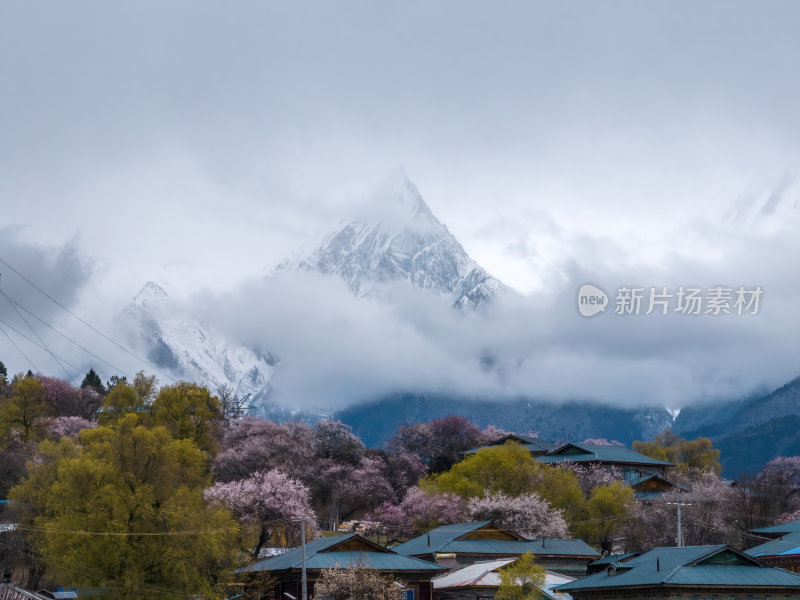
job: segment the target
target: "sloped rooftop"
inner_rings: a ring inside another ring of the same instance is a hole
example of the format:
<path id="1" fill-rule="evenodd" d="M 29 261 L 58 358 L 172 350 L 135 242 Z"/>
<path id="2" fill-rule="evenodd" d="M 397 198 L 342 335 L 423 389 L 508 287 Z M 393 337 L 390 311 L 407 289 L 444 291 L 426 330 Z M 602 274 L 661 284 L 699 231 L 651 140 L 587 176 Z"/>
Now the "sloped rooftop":
<path id="1" fill-rule="evenodd" d="M 529 451 L 533 453 L 546 453 L 553 449 L 554 445 L 548 441 L 538 437 L 513 434 L 509 434 L 494 441 L 487 445 L 474 448 L 461 452 L 462 455 L 473 454 L 483 448 L 501 445 L 509 441 L 516 442 L 523 446 Z"/>
<path id="2" fill-rule="evenodd" d="M 557 591 L 587 590 L 601 588 L 631 588 L 647 586 L 700 586 L 759 587 L 800 587 L 800 575 L 763 565 L 740 551 L 724 545 L 657 548 L 624 563 L 618 563 L 616 570 L 604 571 L 558 587 Z"/>
<path id="3" fill-rule="evenodd" d="M 749 555 L 754 557 L 769 556 L 781 556 L 796 555 L 800 556 L 800 531 L 796 531 L 782 536 L 780 539 L 772 540 L 758 545 L 745 551 Z"/>
<path id="4" fill-rule="evenodd" d="M 769 536 L 782 536 L 791 533 L 800 532 L 800 519 L 786 523 L 770 526 L 755 529 L 751 529 L 750 532 L 758 534 L 763 534 Z"/>
<path id="5" fill-rule="evenodd" d="M 575 444 L 569 443 L 550 451 L 547 455 L 536 457 L 536 460 L 547 463 L 556 463 L 568 461 L 581 462 L 600 462 L 623 463 L 669 467 L 674 466 L 674 463 L 651 458 L 624 446 L 615 446 L 584 444 Z"/>
<path id="6" fill-rule="evenodd" d="M 600 553 L 580 539 L 543 539 L 529 540 L 515 534 L 489 521 L 482 522 L 462 523 L 440 527 L 397 546 L 392 550 L 408 556 L 441 553 L 483 554 L 523 554 L 527 552 L 541 556 L 554 555 L 563 556 L 600 557 Z M 496 532 L 493 539 L 483 533 L 489 530 Z"/>
<path id="7" fill-rule="evenodd" d="M 320 538 L 306 544 L 306 569 L 313 569 L 343 568 L 358 565 L 381 570 L 396 572 L 402 571 L 435 573 L 448 570 L 444 567 L 424 560 L 402 555 L 367 540 L 356 534 L 330 538 Z M 302 569 L 302 549 L 298 547 L 285 553 L 236 570 L 237 573 Z"/>

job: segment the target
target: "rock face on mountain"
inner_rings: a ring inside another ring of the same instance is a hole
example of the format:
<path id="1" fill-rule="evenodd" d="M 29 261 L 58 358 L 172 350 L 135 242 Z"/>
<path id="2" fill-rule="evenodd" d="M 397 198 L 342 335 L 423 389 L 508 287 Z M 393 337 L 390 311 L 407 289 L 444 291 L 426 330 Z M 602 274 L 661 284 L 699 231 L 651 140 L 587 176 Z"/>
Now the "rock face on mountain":
<path id="1" fill-rule="evenodd" d="M 148 282 L 127 307 L 126 312 L 132 318 L 145 342 L 149 360 L 161 369 L 173 374 L 175 378 L 199 382 L 213 391 L 224 385 L 230 386 L 239 398 L 250 394 L 254 397 L 264 394 L 277 362 L 275 356 L 265 352 L 259 352 L 231 342 L 215 332 L 212 326 L 201 321 L 174 304 L 164 288 L 153 282 Z"/>
<path id="2" fill-rule="evenodd" d="M 300 270 L 340 276 L 357 297 L 369 296 L 379 283 L 403 281 L 446 297 L 457 309 L 480 309 L 485 307 L 504 286 L 470 258 L 458 241 L 432 213 L 415 186 L 401 171 L 392 176 L 372 194 L 371 202 L 360 218 L 346 222 L 326 236 L 320 245 L 305 257 L 282 263 L 276 271 Z"/>

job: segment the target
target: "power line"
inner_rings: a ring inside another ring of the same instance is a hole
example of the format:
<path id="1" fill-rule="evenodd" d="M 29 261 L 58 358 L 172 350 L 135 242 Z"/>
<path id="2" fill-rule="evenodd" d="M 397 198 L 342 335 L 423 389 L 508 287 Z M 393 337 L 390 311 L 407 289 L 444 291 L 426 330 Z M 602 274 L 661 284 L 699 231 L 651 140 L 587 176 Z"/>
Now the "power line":
<path id="1" fill-rule="evenodd" d="M 68 341 L 88 354 L 112 368 L 115 372 L 124 373 L 124 370 L 117 367 L 112 364 L 93 352 L 71 338 L 48 323 L 31 311 L 23 306 L 17 301 L 11 298 L 6 294 L 0 290 L 0 294 L 4 295 L 9 301 L 15 304 L 20 308 L 47 327 Z"/>
<path id="2" fill-rule="evenodd" d="M 0 324 L 5 326 L 13 331 L 25 339 L 32 344 L 44 350 L 48 350 L 46 348 L 30 338 L 21 332 L 15 327 L 0 319 Z M 66 364 L 72 367 L 78 371 L 80 371 L 80 368 L 66 360 L 64 357 L 60 357 Z M 40 373 L 39 369 L 36 370 Z"/>
<path id="3" fill-rule="evenodd" d="M 45 343 L 35 330 L 34 330 L 29 322 L 19 310 L 13 301 L 0 289 L 0 294 L 2 294 L 16 313 L 45 349 L 55 360 L 64 371 L 69 379 L 76 379 L 66 368 L 56 355 L 48 349 Z"/>
<path id="4" fill-rule="evenodd" d="M 37 373 L 39 370 L 36 366 L 32 359 L 30 359 L 14 341 L 1 326 L 0 329 L 9 341 L 17 350 L 30 364 Z"/>
<path id="5" fill-rule="evenodd" d="M 117 342 L 109 336 L 76 314 L 53 297 L 0 257 L 0 262 L 35 289 L 46 297 L 60 308 L 87 327 L 124 352 L 142 362 L 171 381 L 176 381 L 176 379 L 153 364 L 147 359 L 135 353 Z"/>
<path id="6" fill-rule="evenodd" d="M 211 529 L 198 529 L 174 531 L 144 532 L 114 532 L 74 530 L 30 526 L 21 524 L 17 524 L 16 529 L 42 533 L 55 533 L 69 535 L 102 536 L 110 536 L 123 537 L 132 536 L 163 537 L 197 535 L 208 535 L 220 533 L 228 533 L 274 525 L 284 525 L 298 521 L 296 519 L 279 519 L 263 522 L 239 524 L 234 527 Z"/>

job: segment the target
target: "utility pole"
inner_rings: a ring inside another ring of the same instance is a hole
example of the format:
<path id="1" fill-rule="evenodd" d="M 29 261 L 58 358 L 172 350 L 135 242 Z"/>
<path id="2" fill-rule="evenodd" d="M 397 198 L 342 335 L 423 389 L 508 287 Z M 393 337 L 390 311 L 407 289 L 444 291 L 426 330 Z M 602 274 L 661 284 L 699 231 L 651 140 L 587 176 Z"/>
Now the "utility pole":
<path id="1" fill-rule="evenodd" d="M 683 547 L 684 544 L 682 528 L 682 510 L 681 510 L 683 506 L 690 506 L 692 505 L 689 503 L 673 502 L 669 502 L 665 504 L 672 505 L 676 505 L 677 509 L 677 532 L 676 545 L 679 547 Z"/>
<path id="2" fill-rule="evenodd" d="M 300 519 L 301 525 L 301 584 L 302 600 L 307 600 L 307 584 L 306 561 L 306 518 L 304 517 Z"/>

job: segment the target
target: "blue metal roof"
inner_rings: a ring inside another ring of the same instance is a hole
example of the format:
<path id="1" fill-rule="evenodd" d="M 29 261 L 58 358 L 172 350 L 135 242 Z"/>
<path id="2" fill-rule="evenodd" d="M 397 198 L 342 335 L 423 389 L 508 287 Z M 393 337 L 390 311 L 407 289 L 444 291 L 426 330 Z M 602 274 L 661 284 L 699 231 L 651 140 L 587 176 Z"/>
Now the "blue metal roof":
<path id="1" fill-rule="evenodd" d="M 676 465 L 670 462 L 654 459 L 623 446 L 614 446 L 583 444 L 565 444 L 544 456 L 536 457 L 536 460 L 547 463 L 555 463 L 568 461 L 581 462 L 604 462 L 654 465 L 668 467 Z"/>
<path id="2" fill-rule="evenodd" d="M 490 524 L 491 520 L 479 522 L 461 523 L 438 527 L 424 534 L 392 548 L 394 551 L 404 555 L 419 555 L 440 552 L 440 548 L 458 537 Z"/>
<path id="3" fill-rule="evenodd" d="M 361 565 L 371 568 L 395 572 L 400 571 L 425 571 L 436 572 L 447 570 L 447 568 L 424 560 L 398 554 L 392 550 L 383 548 L 365 540 L 356 534 L 330 538 L 321 538 L 306 544 L 306 569 L 325 569 Z M 278 571 L 302 568 L 302 549 L 298 547 L 279 555 L 236 570 L 237 573 L 268 571 Z M 356 537 L 371 547 L 375 547 L 375 551 L 335 550 L 336 546 L 344 543 Z"/>
<path id="4" fill-rule="evenodd" d="M 615 554 L 609 555 L 590 563 L 590 566 L 596 566 L 609 565 L 617 562 L 621 562 L 627 559 L 638 556 L 638 553 L 625 553 L 621 554 Z"/>
<path id="5" fill-rule="evenodd" d="M 618 563 L 616 571 L 610 575 L 607 570 L 561 586 L 558 591 L 586 590 L 600 588 L 621 588 L 651 586 L 724 586 L 747 587 L 800 587 L 800 575 L 776 568 L 766 566 L 725 545 L 673 548 L 657 548 L 624 563 Z M 714 564 L 714 556 L 733 557 L 740 564 Z"/>
<path id="6" fill-rule="evenodd" d="M 749 530 L 753 533 L 772 535 L 784 535 L 790 533 L 800 532 L 800 519 L 786 523 Z"/>
<path id="7" fill-rule="evenodd" d="M 553 444 L 546 440 L 536 437 L 513 434 L 509 434 L 486 445 L 470 449 L 459 453 L 463 455 L 469 454 L 473 454 L 484 448 L 501 445 L 508 441 L 513 441 L 518 443 L 531 452 L 541 453 L 549 451 L 553 449 Z"/>
<path id="8" fill-rule="evenodd" d="M 772 540 L 749 549 L 744 552 L 749 555 L 755 557 L 800 554 L 800 531 L 784 535 L 781 539 Z"/>
<path id="9" fill-rule="evenodd" d="M 455 540 L 447 544 L 436 552 L 447 553 L 480 554 L 508 554 L 519 555 L 529 552 L 535 556 L 557 555 L 562 556 L 567 555 L 571 556 L 594 557 L 600 556 L 600 553 L 583 541 L 578 539 L 547 539 L 543 545 L 542 540 L 521 541 L 505 540 Z"/>
<path id="10" fill-rule="evenodd" d="M 526 540 L 522 537 L 517 540 L 497 539 L 458 539 L 464 535 L 491 524 L 491 520 L 481 522 L 456 524 L 437 528 L 393 548 L 396 552 L 409 556 L 413 555 L 417 556 L 438 553 L 491 554 L 515 555 L 527 552 L 541 556 L 547 555 L 595 557 L 599 557 L 600 553 L 580 539 L 546 539 Z"/>

